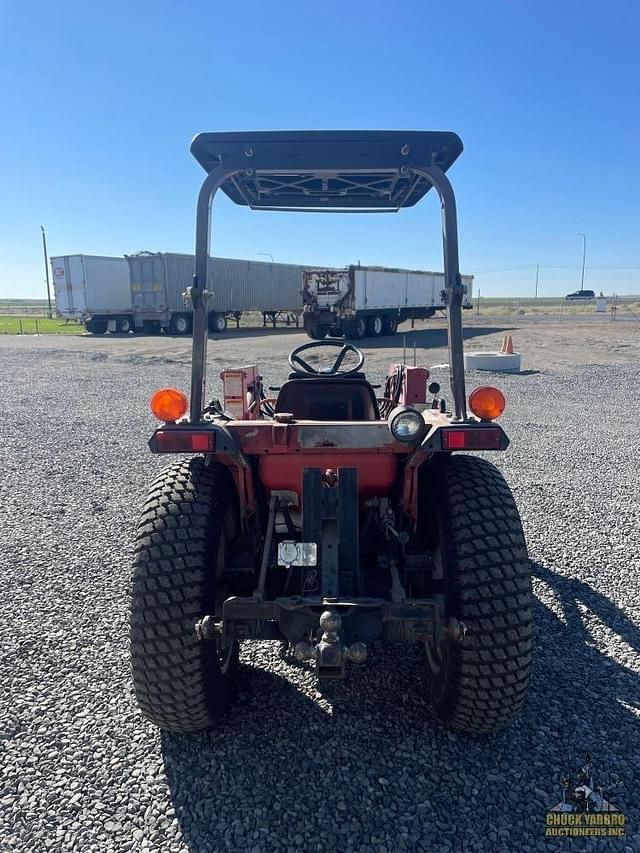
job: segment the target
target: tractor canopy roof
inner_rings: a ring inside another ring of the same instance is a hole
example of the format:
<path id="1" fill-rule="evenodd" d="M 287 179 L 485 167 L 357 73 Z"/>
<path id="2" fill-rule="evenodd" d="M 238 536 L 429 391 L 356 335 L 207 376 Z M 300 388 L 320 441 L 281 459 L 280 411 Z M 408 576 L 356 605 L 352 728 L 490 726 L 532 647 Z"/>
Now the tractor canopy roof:
<path id="1" fill-rule="evenodd" d="M 455 133 L 443 131 L 267 131 L 200 133 L 192 140 L 191 153 L 208 173 L 219 167 L 231 173 L 222 185 L 223 192 L 236 203 L 263 210 L 293 210 L 394 211 L 415 205 L 432 186 L 418 171 L 435 165 L 445 172 L 463 151 L 462 141 Z"/>

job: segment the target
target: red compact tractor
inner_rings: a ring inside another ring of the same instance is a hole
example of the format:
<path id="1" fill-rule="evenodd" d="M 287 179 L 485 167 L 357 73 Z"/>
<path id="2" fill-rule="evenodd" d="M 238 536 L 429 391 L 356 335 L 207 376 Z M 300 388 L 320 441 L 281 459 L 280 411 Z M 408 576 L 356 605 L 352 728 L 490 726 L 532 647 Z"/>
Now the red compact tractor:
<path id="1" fill-rule="evenodd" d="M 428 699 L 444 722 L 467 731 L 491 731 L 512 722 L 525 703 L 532 653 L 531 580 L 525 540 L 514 499 L 500 472 L 485 459 L 463 451 L 504 451 L 509 440 L 496 422 L 506 403 L 497 388 L 481 387 L 465 398 L 461 309 L 464 287 L 459 274 L 455 198 L 446 171 L 462 151 L 461 139 L 449 132 L 331 132 L 204 133 L 194 139 L 191 150 L 207 174 L 198 198 L 195 275 L 189 293 L 194 308 L 191 398 L 174 389 L 162 389 L 152 397 L 152 411 L 163 422 L 150 439 L 152 453 L 181 454 L 153 483 L 138 526 L 131 597 L 131 653 L 135 692 L 144 716 L 163 729 L 180 732 L 204 730 L 215 724 L 234 699 L 240 640 L 280 641 L 285 653 L 314 667 L 319 679 L 348 678 L 349 667 L 375 661 L 374 641 L 416 643 L 423 649 Z M 425 368 L 393 365 L 380 398 L 362 371 L 364 356 L 352 343 L 332 339 L 307 343 L 289 354 L 290 375 L 275 397 L 266 397 L 256 366 L 223 371 L 223 399 L 209 402 L 205 392 L 207 301 L 216 282 L 207 281 L 211 201 L 220 188 L 234 201 L 255 209 L 385 211 L 413 205 L 433 187 L 442 203 L 452 405 L 448 407 Z"/>

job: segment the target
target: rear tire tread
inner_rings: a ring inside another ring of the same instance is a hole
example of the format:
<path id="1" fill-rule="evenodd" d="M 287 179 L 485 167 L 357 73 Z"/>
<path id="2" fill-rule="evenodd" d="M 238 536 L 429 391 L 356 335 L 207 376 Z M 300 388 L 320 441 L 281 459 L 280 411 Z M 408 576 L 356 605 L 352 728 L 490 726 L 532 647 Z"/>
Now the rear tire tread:
<path id="1" fill-rule="evenodd" d="M 234 695 L 238 660 L 237 645 L 233 650 L 226 674 L 220 670 L 215 641 L 199 641 L 195 636 L 194 623 L 206 612 L 212 612 L 217 550 L 224 516 L 230 502 L 230 490 L 224 472 L 217 466 L 207 466 L 201 456 L 176 462 L 159 475 L 152 484 L 138 526 L 130 604 L 131 658 L 135 693 L 143 715 L 160 728 L 176 732 L 191 732 L 209 728 L 225 713 Z"/>
<path id="2" fill-rule="evenodd" d="M 451 612 L 467 625 L 467 632 L 462 642 L 449 644 L 449 673 L 444 690 L 436 704 L 439 715 L 451 726 L 469 731 L 491 731 L 507 725 L 519 715 L 525 702 L 533 650 L 533 634 L 530 568 L 522 525 L 512 493 L 498 470 L 483 458 L 459 455 L 445 459 L 442 468 L 440 500 L 444 500 L 443 517 L 445 564 L 458 569 L 450 580 Z"/>

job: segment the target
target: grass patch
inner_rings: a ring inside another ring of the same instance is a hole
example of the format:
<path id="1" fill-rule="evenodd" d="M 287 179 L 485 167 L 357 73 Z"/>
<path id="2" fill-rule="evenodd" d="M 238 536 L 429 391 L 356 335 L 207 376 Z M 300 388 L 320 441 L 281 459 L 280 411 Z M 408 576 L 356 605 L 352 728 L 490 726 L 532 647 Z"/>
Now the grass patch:
<path id="1" fill-rule="evenodd" d="M 16 335 L 23 334 L 27 335 L 44 334 L 64 334 L 68 335 L 79 334 L 85 331 L 83 323 L 67 322 L 59 318 L 51 318 L 8 314 L 0 315 L 0 334 L 7 334 Z"/>

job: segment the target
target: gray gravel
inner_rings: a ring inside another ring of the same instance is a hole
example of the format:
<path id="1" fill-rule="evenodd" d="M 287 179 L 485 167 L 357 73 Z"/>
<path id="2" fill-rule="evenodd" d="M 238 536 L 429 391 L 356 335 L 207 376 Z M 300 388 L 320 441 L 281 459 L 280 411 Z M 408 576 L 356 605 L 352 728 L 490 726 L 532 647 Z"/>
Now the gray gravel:
<path id="1" fill-rule="evenodd" d="M 187 387 L 188 367 L 170 360 L 115 358 L 95 352 L 87 355 L 47 349 L 45 339 L 32 350 L 1 349 L 2 399 L 14 401 L 0 423 L 1 498 L 0 503 L 0 624 L 2 635 L 0 717 L 0 850 L 5 851 L 250 851 L 553 850 L 640 850 L 639 805 L 640 640 L 637 367 L 587 368 L 568 375 L 538 374 L 500 378 L 510 403 L 504 422 L 513 442 L 509 451 L 496 459 L 514 490 L 523 516 L 535 575 L 537 653 L 526 715 L 507 732 L 485 738 L 450 733 L 436 721 L 421 697 L 417 654 L 400 648 L 376 649 L 365 668 L 351 670 L 348 681 L 320 694 L 307 670 L 284 664 L 269 644 L 245 643 L 241 693 L 235 712 L 217 732 L 203 737 L 162 736 L 142 719 L 134 703 L 128 674 L 126 612 L 130 553 L 136 517 L 149 480 L 163 463 L 149 454 L 144 443 L 154 423 L 146 410 L 149 392 L 168 381 Z M 588 750 L 611 801 L 627 813 L 627 836 L 620 840 L 545 840 L 544 814 L 560 797 L 562 775 L 581 761 Z M 283 376 L 281 360 L 261 367 L 272 384 Z"/>

